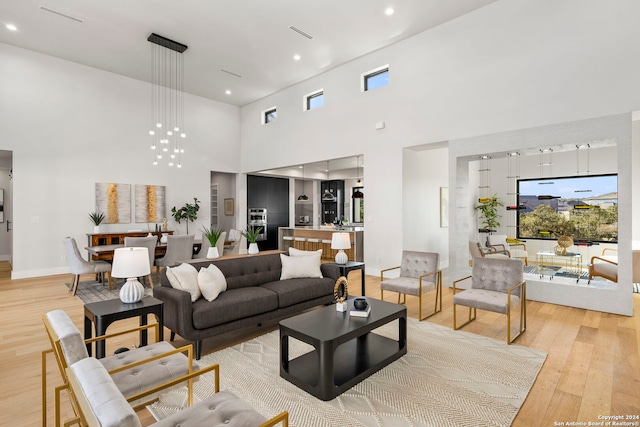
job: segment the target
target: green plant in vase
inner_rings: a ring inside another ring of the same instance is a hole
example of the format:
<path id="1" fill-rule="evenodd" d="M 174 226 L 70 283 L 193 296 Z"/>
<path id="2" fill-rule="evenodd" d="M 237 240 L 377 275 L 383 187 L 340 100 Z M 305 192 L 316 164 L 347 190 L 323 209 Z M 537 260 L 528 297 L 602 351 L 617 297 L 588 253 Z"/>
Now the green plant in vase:
<path id="1" fill-rule="evenodd" d="M 498 215 L 498 207 L 505 206 L 495 193 L 492 197 L 482 198 L 479 199 L 480 204 L 474 208 L 479 211 L 482 222 L 482 226 L 485 227 L 480 232 L 492 232 L 501 225 L 499 221 L 500 215 Z"/>
<path id="2" fill-rule="evenodd" d="M 246 230 L 242 231 L 242 235 L 246 238 L 249 243 L 248 254 L 255 254 L 259 252 L 259 249 L 256 242 L 258 237 L 261 233 L 263 228 L 262 227 L 248 226 Z"/>
<path id="3" fill-rule="evenodd" d="M 206 257 L 209 259 L 218 258 L 220 255 L 218 250 L 216 246 L 221 235 L 225 230 L 221 227 L 213 228 L 215 227 L 208 228 L 203 226 L 203 231 L 204 235 L 210 243 L 210 247 L 207 252 Z"/>
<path id="4" fill-rule="evenodd" d="M 174 218 L 177 223 L 180 223 L 183 219 L 186 220 L 186 234 L 189 234 L 188 226 L 189 222 L 194 222 L 197 218 L 197 213 L 199 209 L 199 205 L 200 201 L 194 197 L 194 204 L 187 203 L 182 207 L 178 209 L 174 206 L 171 210 L 172 217 Z"/>
<path id="5" fill-rule="evenodd" d="M 91 221 L 94 225 L 94 233 L 99 233 L 100 231 L 100 225 L 104 220 L 106 215 L 102 212 L 100 212 L 95 211 L 88 214 Z"/>

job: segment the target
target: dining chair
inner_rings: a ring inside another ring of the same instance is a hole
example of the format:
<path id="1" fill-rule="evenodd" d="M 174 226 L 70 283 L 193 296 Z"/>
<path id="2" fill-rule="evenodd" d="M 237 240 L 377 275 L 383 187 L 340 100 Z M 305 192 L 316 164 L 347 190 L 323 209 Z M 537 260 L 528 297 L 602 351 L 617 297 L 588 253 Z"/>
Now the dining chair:
<path id="1" fill-rule="evenodd" d="M 158 238 L 154 235 L 146 237 L 125 237 L 124 242 L 125 247 L 147 247 L 149 255 L 150 271 L 152 271 L 155 264 L 155 252 L 158 242 Z M 151 288 L 154 288 L 154 284 L 151 273 L 148 275 L 149 279 Z"/>
<path id="2" fill-rule="evenodd" d="M 246 250 L 247 246 L 247 241 L 245 236 L 238 230 L 232 229 L 229 234 L 230 238 L 234 243 L 229 247 L 224 249 L 224 255 L 234 255 L 239 254 L 241 249 Z"/>
<path id="3" fill-rule="evenodd" d="M 201 245 L 200 249 L 198 253 L 193 255 L 193 259 L 205 259 L 209 248 L 211 247 L 210 243 L 205 233 L 201 233 Z"/>
<path id="4" fill-rule="evenodd" d="M 73 278 L 71 286 L 69 290 L 75 297 L 80 279 L 80 275 L 85 274 L 100 274 L 101 279 L 103 286 L 105 283 L 105 274 L 111 273 L 111 264 L 104 261 L 86 261 L 81 255 L 78 249 L 75 239 L 67 236 L 63 240 L 67 258 Z M 111 290 L 111 278 L 109 274 L 109 290 Z"/>
<path id="5" fill-rule="evenodd" d="M 195 236 L 191 234 L 192 235 L 167 235 L 167 246 L 165 256 L 156 260 L 156 278 L 159 278 L 160 267 L 170 267 L 189 260 L 192 259 L 193 251 L 193 244 Z"/>

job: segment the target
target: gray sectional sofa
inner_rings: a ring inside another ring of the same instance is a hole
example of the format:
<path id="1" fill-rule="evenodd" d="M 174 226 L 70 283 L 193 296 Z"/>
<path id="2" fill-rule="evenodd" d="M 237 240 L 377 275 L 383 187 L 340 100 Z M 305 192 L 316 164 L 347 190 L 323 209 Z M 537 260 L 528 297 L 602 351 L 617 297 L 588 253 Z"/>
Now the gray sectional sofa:
<path id="1" fill-rule="evenodd" d="M 263 322 L 296 314 L 311 307 L 330 303 L 334 300 L 333 293 L 334 285 L 339 276 L 339 268 L 334 265 L 320 265 L 323 278 L 295 278 L 280 280 L 282 268 L 280 253 L 271 253 L 251 256 L 243 256 L 226 259 L 192 261 L 191 264 L 198 270 L 213 263 L 221 270 L 227 280 L 227 289 L 211 302 L 201 297 L 192 302 L 190 293 L 172 288 L 166 274 L 166 269 L 162 270 L 160 284 L 153 289 L 153 295 L 164 302 L 164 325 L 171 330 L 171 339 L 174 339 L 176 333 L 185 339 L 195 343 L 196 359 L 200 359 L 203 339 L 210 338 L 220 334 L 246 327 L 259 325 Z"/>

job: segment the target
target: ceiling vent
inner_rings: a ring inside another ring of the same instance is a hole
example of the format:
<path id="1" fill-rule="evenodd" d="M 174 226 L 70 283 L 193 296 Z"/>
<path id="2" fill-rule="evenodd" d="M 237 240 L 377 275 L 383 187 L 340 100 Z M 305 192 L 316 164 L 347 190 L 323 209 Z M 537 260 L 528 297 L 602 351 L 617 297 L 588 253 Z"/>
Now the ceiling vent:
<path id="1" fill-rule="evenodd" d="M 83 20 L 63 13 L 46 7 L 44 6 L 40 6 L 40 9 L 46 12 L 48 12 L 59 16 L 68 19 L 72 20 L 79 23 L 83 23 Z"/>
<path id="2" fill-rule="evenodd" d="M 312 38 L 314 37 L 305 32 L 294 26 L 290 26 L 289 28 L 299 34 L 305 37 L 310 40 L 314 39 Z"/>
<path id="3" fill-rule="evenodd" d="M 220 71 L 233 76 L 240 78 L 242 78 L 242 76 L 238 74 L 234 73 L 224 69 L 220 69 Z"/>

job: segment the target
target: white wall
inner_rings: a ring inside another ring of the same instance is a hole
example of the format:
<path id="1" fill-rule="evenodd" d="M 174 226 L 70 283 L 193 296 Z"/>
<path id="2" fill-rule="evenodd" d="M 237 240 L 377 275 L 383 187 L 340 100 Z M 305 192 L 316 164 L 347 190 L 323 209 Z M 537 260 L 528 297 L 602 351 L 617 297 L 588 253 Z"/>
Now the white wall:
<path id="1" fill-rule="evenodd" d="M 597 0 L 565 0 L 560 2 L 521 0 L 496 2 L 441 26 L 365 56 L 242 108 L 241 114 L 242 170 L 253 171 L 329 158 L 363 154 L 366 161 L 365 176 L 367 205 L 365 257 L 368 273 L 375 274 L 403 249 L 403 212 L 400 194 L 403 187 L 402 148 L 437 142 L 628 112 L 640 109 L 640 86 L 636 83 L 640 70 L 640 29 L 636 21 L 640 13 L 640 1 L 616 0 L 615 5 Z M 367 93 L 360 93 L 359 75 L 383 64 L 390 64 L 390 85 Z M 319 88 L 325 89 L 325 106 L 311 111 L 302 111 L 301 102 L 303 95 Z M 260 111 L 275 105 L 278 109 L 278 122 L 260 125 Z M 374 130 L 376 122 L 386 122 L 386 129 Z M 265 146 L 278 155 L 264 156 Z"/>
<path id="2" fill-rule="evenodd" d="M 0 117 L 3 136 L 0 148 L 13 150 L 14 194 L 14 248 L 13 277 L 18 278 L 68 272 L 64 258 L 62 238 L 68 235 L 76 238 L 80 247 L 86 246 L 86 233 L 93 230 L 87 214 L 95 209 L 95 182 L 166 185 L 168 219 L 171 207 L 180 206 L 197 196 L 202 202 L 198 223 L 190 226 L 192 231 L 209 222 L 210 170 L 238 172 L 239 108 L 189 95 L 185 99 L 185 125 L 188 136 L 182 169 L 151 165 L 148 131 L 151 103 L 151 86 L 139 81 L 6 45 L 0 44 Z M 109 224 L 104 227 L 109 231 L 146 228 L 146 224 Z M 186 232 L 184 223 L 176 228 L 180 233 Z M 176 229 L 170 218 L 169 228 Z"/>

